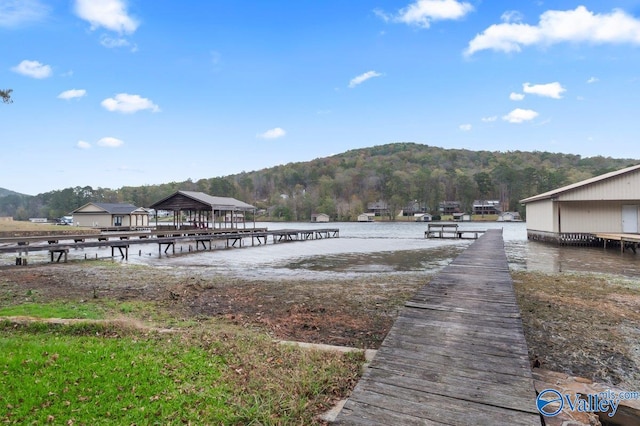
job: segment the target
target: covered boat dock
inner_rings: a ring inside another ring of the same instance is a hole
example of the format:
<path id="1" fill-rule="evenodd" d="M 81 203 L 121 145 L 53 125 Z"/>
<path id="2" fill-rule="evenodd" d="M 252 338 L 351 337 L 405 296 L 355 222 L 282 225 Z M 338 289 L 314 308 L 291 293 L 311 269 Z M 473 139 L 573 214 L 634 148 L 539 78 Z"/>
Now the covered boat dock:
<path id="1" fill-rule="evenodd" d="M 156 229 L 168 226 L 158 223 L 157 211 L 168 211 L 173 212 L 173 229 L 217 229 L 246 229 L 246 212 L 255 213 L 256 208 L 249 204 L 231 197 L 225 197 L 213 196 L 200 192 L 180 190 L 165 198 L 151 205 L 150 208 L 156 210 Z M 255 220 L 251 228 L 255 228 Z"/>

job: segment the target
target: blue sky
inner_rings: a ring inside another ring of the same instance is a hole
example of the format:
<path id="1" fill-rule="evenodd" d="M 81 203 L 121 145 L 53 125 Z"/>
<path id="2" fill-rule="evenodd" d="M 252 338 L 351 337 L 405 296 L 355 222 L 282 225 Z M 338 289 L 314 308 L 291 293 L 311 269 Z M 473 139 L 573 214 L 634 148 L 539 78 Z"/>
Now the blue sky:
<path id="1" fill-rule="evenodd" d="M 32 195 L 75 186 L 115 188 L 221 176 L 337 154 L 352 149 L 394 142 L 413 142 L 448 148 L 499 151 L 544 151 L 640 159 L 640 0 L 583 1 L 377 0 L 268 1 L 82 0 L 0 0 L 0 89 L 12 89 L 13 104 L 0 104 L 1 140 L 0 187 Z"/>

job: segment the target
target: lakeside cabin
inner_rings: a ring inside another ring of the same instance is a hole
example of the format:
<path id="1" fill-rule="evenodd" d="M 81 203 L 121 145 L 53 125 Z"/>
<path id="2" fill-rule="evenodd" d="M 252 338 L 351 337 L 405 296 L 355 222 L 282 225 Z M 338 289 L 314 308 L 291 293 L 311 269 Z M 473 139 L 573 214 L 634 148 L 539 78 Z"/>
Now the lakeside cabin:
<path id="1" fill-rule="evenodd" d="M 320 213 L 316 214 L 312 214 L 311 217 L 311 222 L 314 223 L 327 223 L 331 220 L 330 219 L 329 215 L 324 213 Z"/>
<path id="2" fill-rule="evenodd" d="M 357 220 L 359 222 L 373 222 L 375 214 L 373 213 L 360 213 L 362 214 L 358 215 Z"/>
<path id="3" fill-rule="evenodd" d="M 640 206 L 640 165 L 636 165 L 588 179 L 521 200 L 526 207 L 527 239 L 545 241 L 561 244 L 597 244 L 608 239 L 621 242 L 621 247 L 626 238 L 640 238 L 639 210 Z"/>
<path id="4" fill-rule="evenodd" d="M 427 213 L 415 213 L 414 216 L 414 220 L 417 222 L 430 222 L 433 220 L 433 216 L 431 214 Z"/>
<path id="5" fill-rule="evenodd" d="M 498 215 L 497 221 L 502 222 L 510 222 L 521 221 L 520 215 L 519 212 L 503 212 Z"/>
<path id="6" fill-rule="evenodd" d="M 131 204 L 125 203 L 108 203 L 90 202 L 71 212 L 72 220 L 72 224 L 79 226 L 97 228 L 146 228 L 150 227 L 149 220 L 150 213 L 148 209 L 141 207 L 137 207 Z"/>

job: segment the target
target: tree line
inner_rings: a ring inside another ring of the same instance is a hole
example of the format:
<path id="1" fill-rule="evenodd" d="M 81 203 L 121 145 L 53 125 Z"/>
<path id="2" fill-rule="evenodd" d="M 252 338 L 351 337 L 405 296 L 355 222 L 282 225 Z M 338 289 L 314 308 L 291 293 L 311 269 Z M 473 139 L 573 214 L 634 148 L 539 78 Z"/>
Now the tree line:
<path id="1" fill-rule="evenodd" d="M 0 216 L 12 216 L 17 220 L 24 220 L 30 217 L 60 217 L 89 202 L 126 202 L 138 206 L 147 207 L 178 190 L 200 191 L 212 195 L 233 197 L 257 206 L 261 215 L 268 219 L 308 221 L 313 213 L 326 213 L 335 221 L 355 220 L 360 213 L 366 212 L 370 203 L 383 202 L 388 206 L 388 215 L 392 219 L 409 204 L 422 206 L 427 212 L 437 214 L 439 204 L 444 201 L 459 201 L 463 211 L 470 212 L 473 200 L 499 200 L 505 210 L 522 212 L 521 199 L 588 178 L 635 164 L 636 160 L 605 157 L 582 158 L 578 155 L 543 152 L 510 151 L 506 152 L 477 151 L 458 149 L 446 149 L 413 143 L 393 143 L 353 150 L 337 155 L 221 177 L 115 189 L 84 187 L 75 187 L 29 196 L 9 192 L 0 198 Z"/>

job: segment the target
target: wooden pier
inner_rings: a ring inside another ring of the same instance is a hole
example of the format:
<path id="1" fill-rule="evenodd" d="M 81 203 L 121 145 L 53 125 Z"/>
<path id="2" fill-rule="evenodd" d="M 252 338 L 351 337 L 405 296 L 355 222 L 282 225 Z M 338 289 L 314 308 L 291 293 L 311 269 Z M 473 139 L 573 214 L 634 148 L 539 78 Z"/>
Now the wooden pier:
<path id="1" fill-rule="evenodd" d="M 342 409 L 336 420 L 339 425 L 542 425 L 536 406 L 536 397 L 520 315 L 504 249 L 501 229 L 489 230 L 407 302 L 373 360 Z"/>
<path id="2" fill-rule="evenodd" d="M 604 248 L 607 248 L 608 245 L 619 245 L 621 252 L 624 252 L 627 248 L 632 250 L 635 254 L 637 252 L 637 248 L 640 243 L 640 234 L 620 233 L 597 233 L 593 235 L 602 243 Z"/>
<path id="3" fill-rule="evenodd" d="M 425 230 L 425 238 L 442 238 L 461 239 L 477 239 L 486 231 L 482 230 L 464 230 L 459 228 L 458 224 L 444 223 L 438 223 L 434 224 L 428 224 L 427 232 Z"/>
<path id="4" fill-rule="evenodd" d="M 115 256 L 116 248 L 123 259 L 128 259 L 130 245 L 157 244 L 159 257 L 170 252 L 175 255 L 176 244 L 195 242 L 195 251 L 215 249 L 214 242 L 224 242 L 224 248 L 234 248 L 242 247 L 245 239 L 251 241 L 251 245 L 266 245 L 270 237 L 274 244 L 283 242 L 300 241 L 339 237 L 339 229 L 335 228 L 267 230 L 266 228 L 256 228 L 252 229 L 211 229 L 207 230 L 197 229 L 119 233 L 113 232 L 94 234 L 0 238 L 0 253 L 16 253 L 16 265 L 27 265 L 28 253 L 38 251 L 48 251 L 52 262 L 67 261 L 69 250 L 74 249 L 111 247 L 111 257 Z"/>

